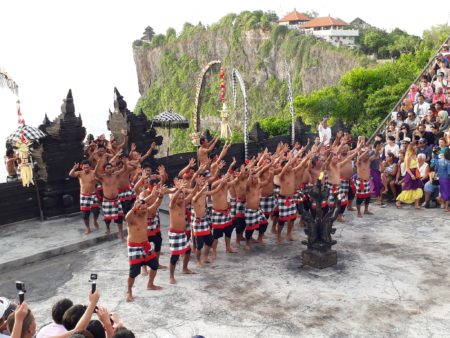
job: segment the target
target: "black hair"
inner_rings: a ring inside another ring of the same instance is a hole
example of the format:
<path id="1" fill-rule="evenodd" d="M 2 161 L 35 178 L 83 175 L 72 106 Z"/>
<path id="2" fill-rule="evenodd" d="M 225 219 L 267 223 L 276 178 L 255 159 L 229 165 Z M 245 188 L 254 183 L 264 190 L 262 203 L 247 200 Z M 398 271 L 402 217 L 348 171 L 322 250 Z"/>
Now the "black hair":
<path id="1" fill-rule="evenodd" d="M 449 161 L 450 161 L 450 148 L 447 148 L 444 152 L 444 158 Z"/>
<path id="2" fill-rule="evenodd" d="M 65 329 L 69 331 L 74 329 L 76 326 L 78 322 L 85 312 L 86 310 L 86 306 L 79 304 L 78 305 L 74 305 L 67 309 L 63 316 L 63 318 L 62 323 L 65 328 Z"/>
<path id="3" fill-rule="evenodd" d="M 374 144 L 374 148 L 381 144 L 381 141 L 375 141 Z"/>
<path id="4" fill-rule="evenodd" d="M 113 337 L 114 338 L 135 338 L 135 336 L 133 332 L 125 328 L 121 328 L 117 330 Z"/>
<path id="5" fill-rule="evenodd" d="M 53 321 L 57 324 L 62 324 L 64 314 L 69 308 L 73 306 L 73 302 L 70 299 L 64 298 L 55 303 L 52 308 L 52 317 Z"/>
<path id="6" fill-rule="evenodd" d="M 90 164 L 89 160 L 85 159 L 80 163 L 83 165 L 90 165 Z"/>
<path id="7" fill-rule="evenodd" d="M 122 160 L 118 160 L 116 163 L 117 166 L 122 165 L 124 164 Z"/>
<path id="8" fill-rule="evenodd" d="M 11 149 L 7 149 L 6 152 L 6 156 L 9 156 L 7 157 L 12 156 L 14 155 L 14 151 Z"/>
<path id="9" fill-rule="evenodd" d="M 144 163 L 142 166 L 143 169 L 150 168 L 151 170 L 151 165 L 147 163 Z"/>
<path id="10" fill-rule="evenodd" d="M 391 135 L 392 136 L 388 136 L 388 140 L 395 141 L 395 137 Z"/>
<path id="11" fill-rule="evenodd" d="M 102 143 L 98 143 L 97 148 L 105 148 L 104 144 Z"/>
<path id="12" fill-rule="evenodd" d="M 106 162 L 103 166 L 103 170 L 104 169 L 108 166 L 111 166 L 112 168 L 112 164 L 110 162 Z"/>
<path id="13" fill-rule="evenodd" d="M 92 334 L 94 338 L 106 338 L 106 334 L 104 328 L 102 324 L 99 320 L 91 320 L 88 325 L 86 329 L 88 331 Z"/>

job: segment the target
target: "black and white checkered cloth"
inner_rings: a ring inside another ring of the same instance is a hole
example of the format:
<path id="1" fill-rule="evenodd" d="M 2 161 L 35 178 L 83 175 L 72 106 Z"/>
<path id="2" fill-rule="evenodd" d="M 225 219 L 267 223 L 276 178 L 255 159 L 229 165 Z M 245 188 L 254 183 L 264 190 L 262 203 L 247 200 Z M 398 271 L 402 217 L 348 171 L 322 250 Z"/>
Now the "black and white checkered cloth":
<path id="1" fill-rule="evenodd" d="M 26 139 L 29 140 L 38 140 L 47 136 L 46 134 L 39 129 L 31 126 L 26 125 L 24 126 L 19 128 L 7 137 L 6 143 L 10 144 L 14 144 L 21 139 L 21 132 L 23 129 L 23 134 Z"/>
<path id="2" fill-rule="evenodd" d="M 276 207 L 277 203 L 277 201 L 274 195 L 269 195 L 271 196 L 261 196 L 260 199 L 260 208 L 267 218 L 267 216 L 269 216 L 273 215 L 275 207 Z"/>
<path id="3" fill-rule="evenodd" d="M 351 189 L 351 185 L 353 182 L 349 179 L 341 179 L 341 183 L 339 189 L 339 194 L 341 197 L 341 205 L 344 206 L 348 204 L 349 189 Z"/>
<path id="4" fill-rule="evenodd" d="M 120 217 L 124 215 L 121 203 L 118 199 L 114 200 L 110 200 L 105 198 L 103 198 L 102 205 L 104 220 L 116 220 Z"/>
<path id="5" fill-rule="evenodd" d="M 202 218 L 198 218 L 193 215 L 192 217 L 192 221 L 191 222 L 194 235 L 195 236 L 205 236 L 210 234 L 211 232 L 209 225 L 210 224 L 208 216 L 206 215 Z"/>
<path id="6" fill-rule="evenodd" d="M 238 199 L 236 199 L 236 205 L 235 218 L 245 218 L 245 201 Z"/>
<path id="7" fill-rule="evenodd" d="M 170 110 L 161 113 L 155 116 L 152 122 L 154 126 L 159 127 L 157 126 L 163 127 L 186 128 L 190 125 L 187 119 L 183 116 L 176 113 L 171 109 L 168 109 Z"/>
<path id="8" fill-rule="evenodd" d="M 98 198 L 97 197 L 95 193 L 90 195 L 85 195 L 81 193 L 80 194 L 80 210 L 83 211 L 90 211 L 91 209 L 98 208 L 99 206 Z"/>
<path id="9" fill-rule="evenodd" d="M 118 196 L 121 202 L 132 200 L 136 198 L 136 193 L 134 189 L 130 184 L 128 187 L 123 189 L 119 189 Z"/>
<path id="10" fill-rule="evenodd" d="M 281 195 L 279 195 L 278 199 L 279 217 L 279 221 L 285 222 L 291 220 L 295 220 L 297 216 L 297 210 L 295 200 L 292 198 L 287 198 Z"/>
<path id="11" fill-rule="evenodd" d="M 160 232 L 160 223 L 159 210 L 158 210 L 153 218 L 148 218 L 147 229 L 147 231 L 148 237 L 153 236 L 154 236 Z"/>
<path id="12" fill-rule="evenodd" d="M 368 180 L 364 180 L 359 178 L 356 178 L 355 182 L 356 190 L 356 198 L 365 198 L 370 197 L 371 194 L 370 189 L 370 183 Z"/>
<path id="13" fill-rule="evenodd" d="M 169 229 L 168 233 L 169 241 L 170 251 L 172 255 L 180 255 L 186 253 L 190 248 L 190 246 L 189 241 L 185 232 L 172 229 Z"/>
<path id="14" fill-rule="evenodd" d="M 127 248 L 128 246 L 128 254 L 129 264 L 132 265 L 137 264 L 141 264 L 149 261 L 157 257 L 156 253 L 154 253 L 152 246 L 152 244 L 148 242 L 140 243 L 133 243 L 129 242 Z"/>
<path id="15" fill-rule="evenodd" d="M 236 216 L 236 198 L 230 198 L 230 212 L 232 220 L 235 220 Z"/>
<path id="16" fill-rule="evenodd" d="M 260 225 L 268 222 L 267 221 L 267 220 L 263 213 L 260 209 L 256 210 L 246 208 L 245 211 L 245 223 L 246 225 L 245 230 L 248 231 L 259 229 Z"/>
<path id="17" fill-rule="evenodd" d="M 226 210 L 217 210 L 213 208 L 211 211 L 210 216 L 210 222 L 213 229 L 223 229 L 231 225 L 232 225 L 232 221 L 231 216 L 230 209 Z"/>

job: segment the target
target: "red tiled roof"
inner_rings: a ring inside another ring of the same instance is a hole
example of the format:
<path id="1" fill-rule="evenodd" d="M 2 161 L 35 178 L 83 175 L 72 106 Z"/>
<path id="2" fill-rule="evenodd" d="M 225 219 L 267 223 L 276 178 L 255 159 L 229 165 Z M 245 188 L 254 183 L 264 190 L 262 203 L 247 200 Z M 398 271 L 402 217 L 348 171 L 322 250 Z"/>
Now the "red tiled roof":
<path id="1" fill-rule="evenodd" d="M 311 28 L 319 27 L 340 26 L 348 26 L 348 24 L 341 20 L 333 18 L 329 16 L 327 17 L 321 17 L 315 18 L 306 23 L 301 27 L 304 28 Z"/>
<path id="2" fill-rule="evenodd" d="M 311 18 L 304 14 L 296 11 L 295 9 L 294 11 L 286 15 L 286 16 L 279 20 L 279 22 L 300 21 L 307 21 L 311 20 Z"/>

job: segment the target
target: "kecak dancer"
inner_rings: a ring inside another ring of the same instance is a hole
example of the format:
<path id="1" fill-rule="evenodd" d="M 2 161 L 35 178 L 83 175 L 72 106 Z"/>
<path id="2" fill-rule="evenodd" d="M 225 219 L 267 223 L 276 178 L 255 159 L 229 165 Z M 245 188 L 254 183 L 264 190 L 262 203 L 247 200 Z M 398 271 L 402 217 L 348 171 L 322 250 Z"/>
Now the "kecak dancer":
<path id="1" fill-rule="evenodd" d="M 209 154 L 214 148 L 219 139 L 218 137 L 214 138 L 210 141 L 208 142 L 205 137 L 201 137 L 203 138 L 200 138 L 200 145 L 197 151 L 197 159 L 200 165 L 208 162 L 208 156 Z"/>
<path id="2" fill-rule="evenodd" d="M 90 214 L 92 211 L 94 224 L 96 229 L 99 229 L 98 219 L 100 211 L 96 191 L 96 184 L 95 175 L 94 171 L 92 171 L 88 160 L 83 160 L 81 166 L 77 163 L 75 163 L 69 174 L 70 177 L 78 178 L 80 185 L 80 209 L 82 213 L 84 222 L 86 227 L 85 234 L 91 233 L 90 222 L 89 220 Z M 78 170 L 80 167 L 82 170 Z"/>
<path id="3" fill-rule="evenodd" d="M 125 163 L 127 164 L 127 169 L 117 176 L 118 184 L 118 196 L 123 208 L 124 214 L 127 214 L 134 202 L 136 198 L 136 193 L 130 182 L 130 173 L 136 170 L 137 166 L 130 163 L 127 158 L 121 155 L 119 161 L 117 161 L 116 165 L 119 171 L 123 168 Z"/>
<path id="4" fill-rule="evenodd" d="M 130 267 L 128 281 L 127 295 L 126 300 L 129 302 L 133 300 L 132 289 L 135 279 L 139 274 L 142 266 L 149 266 L 151 270 L 149 276 L 147 287 L 148 290 L 159 290 L 162 288 L 154 284 L 154 282 L 158 268 L 158 259 L 156 253 L 152 250 L 152 246 L 147 239 L 147 223 L 148 213 L 154 213 L 159 206 L 160 202 L 163 198 L 163 194 L 157 189 L 155 189 L 149 197 L 156 197 L 155 201 L 150 207 L 147 203 L 147 199 L 141 199 L 136 201 L 132 209 L 127 213 L 126 218 L 128 230 L 128 236 L 127 240 L 128 248 L 128 256 Z"/>
<path id="5" fill-rule="evenodd" d="M 122 227 L 124 214 L 122 208 L 118 195 L 118 183 L 119 185 L 118 177 L 127 171 L 127 166 L 126 161 L 121 169 L 114 172 L 112 164 L 108 162 L 103 165 L 104 170 L 104 174 L 98 174 L 98 168 L 102 163 L 98 161 L 95 171 L 96 177 L 102 184 L 104 198 L 103 196 L 102 208 L 108 235 L 110 232 L 110 224 L 113 219 L 118 225 L 118 238 L 122 240 L 123 236 Z"/>
<path id="6" fill-rule="evenodd" d="M 356 189 L 356 197 L 357 213 L 357 217 L 362 217 L 361 210 L 361 205 L 364 201 L 365 208 L 364 209 L 364 214 L 373 215 L 373 213 L 369 211 L 369 207 L 371 195 L 370 186 L 370 163 L 375 157 L 375 155 L 370 156 L 369 154 L 370 148 L 362 148 L 362 153 L 358 156 L 357 161 L 357 177 L 355 181 Z"/>
<path id="7" fill-rule="evenodd" d="M 260 208 L 260 185 L 258 179 L 259 175 L 256 169 L 252 168 L 249 176 L 247 182 L 246 190 L 245 215 L 245 222 L 246 226 L 245 231 L 245 237 L 246 241 L 245 250 L 250 250 L 250 245 L 253 233 L 255 230 L 259 230 L 259 234 L 258 241 L 263 245 L 263 236 L 267 228 L 268 223 L 266 218 Z"/>
<path id="8" fill-rule="evenodd" d="M 209 224 L 209 219 L 206 208 L 206 199 L 208 186 L 203 178 L 199 178 L 196 183 L 199 184 L 199 190 L 192 199 L 192 207 L 193 211 L 192 218 L 192 223 L 191 227 L 193 232 L 193 239 L 195 243 L 196 253 L 196 265 L 199 269 L 202 265 L 202 263 L 210 263 L 209 257 L 209 253 L 214 241 Z M 203 246 L 205 246 L 205 253 L 202 261 L 201 256 Z"/>
<path id="9" fill-rule="evenodd" d="M 187 267 L 190 259 L 191 249 L 188 239 L 185 232 L 186 228 L 185 209 L 185 205 L 190 202 L 192 196 L 185 196 L 186 183 L 183 184 L 177 184 L 175 193 L 171 197 L 169 205 L 170 225 L 168 233 L 171 254 L 170 263 L 170 284 L 177 284 L 174 276 L 176 264 L 179 258 L 179 256 L 184 254 L 183 265 L 183 274 L 192 274 L 193 272 Z"/>

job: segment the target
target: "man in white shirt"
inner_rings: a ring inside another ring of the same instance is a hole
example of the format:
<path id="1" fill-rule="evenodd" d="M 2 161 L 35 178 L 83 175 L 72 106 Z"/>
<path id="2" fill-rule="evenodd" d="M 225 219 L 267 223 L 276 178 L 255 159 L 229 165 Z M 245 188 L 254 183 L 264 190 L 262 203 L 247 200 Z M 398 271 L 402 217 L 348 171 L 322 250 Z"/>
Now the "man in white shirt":
<path id="1" fill-rule="evenodd" d="M 320 142 L 326 146 L 330 145 L 332 132 L 331 134 L 331 128 L 329 128 L 327 124 L 328 118 L 325 117 L 319 124 L 318 129 L 319 134 Z"/>
<path id="2" fill-rule="evenodd" d="M 418 99 L 418 103 L 414 106 L 414 112 L 419 119 L 423 118 L 424 117 L 428 114 L 428 109 L 430 108 L 430 104 L 426 102 L 424 97 L 423 95 L 419 95 Z"/>
<path id="3" fill-rule="evenodd" d="M 36 338 L 46 338 L 58 336 L 68 331 L 65 328 L 62 324 L 63 315 L 73 304 L 72 300 L 66 299 L 62 299 L 53 305 L 52 310 L 52 316 L 53 322 L 41 328 L 37 334 Z"/>

